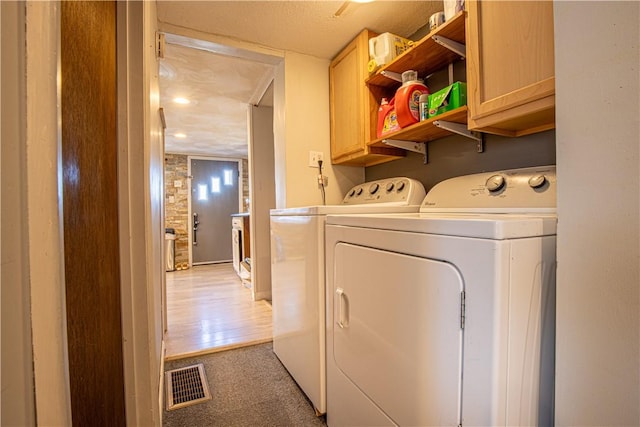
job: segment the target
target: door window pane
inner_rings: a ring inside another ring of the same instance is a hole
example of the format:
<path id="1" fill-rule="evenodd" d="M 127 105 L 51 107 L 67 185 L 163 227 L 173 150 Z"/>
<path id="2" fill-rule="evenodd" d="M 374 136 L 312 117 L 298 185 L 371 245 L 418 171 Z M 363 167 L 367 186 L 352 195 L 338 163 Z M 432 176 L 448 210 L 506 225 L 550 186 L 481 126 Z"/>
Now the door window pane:
<path id="1" fill-rule="evenodd" d="M 220 177 L 212 177 L 211 180 L 211 192 L 214 193 L 220 193 L 221 189 Z"/>
<path id="2" fill-rule="evenodd" d="M 208 199 L 207 190 L 207 185 L 205 184 L 198 184 L 198 200 L 202 201 L 206 201 Z"/>

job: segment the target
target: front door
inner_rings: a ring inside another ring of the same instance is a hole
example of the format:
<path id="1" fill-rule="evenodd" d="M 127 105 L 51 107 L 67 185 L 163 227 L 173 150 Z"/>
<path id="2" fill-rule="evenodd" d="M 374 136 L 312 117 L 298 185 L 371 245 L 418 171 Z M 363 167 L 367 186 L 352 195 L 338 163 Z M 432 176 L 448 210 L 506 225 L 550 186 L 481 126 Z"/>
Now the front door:
<path id="1" fill-rule="evenodd" d="M 191 213 L 190 220 L 191 232 L 192 264 L 202 264 L 232 261 L 232 242 L 231 235 L 232 231 L 231 214 L 239 212 L 239 176 L 240 162 L 233 160 L 216 160 L 193 157 L 189 157 L 189 166 L 191 179 L 190 208 Z"/>

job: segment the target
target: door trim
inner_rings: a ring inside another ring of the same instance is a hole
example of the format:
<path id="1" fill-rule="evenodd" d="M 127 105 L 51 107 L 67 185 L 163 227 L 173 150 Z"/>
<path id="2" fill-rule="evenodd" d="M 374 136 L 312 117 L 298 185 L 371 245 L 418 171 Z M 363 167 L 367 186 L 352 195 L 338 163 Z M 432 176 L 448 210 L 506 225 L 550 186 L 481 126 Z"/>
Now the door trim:
<path id="1" fill-rule="evenodd" d="M 241 212 L 242 208 L 244 179 L 243 176 L 242 158 L 211 157 L 207 156 L 187 155 L 187 204 L 188 210 L 187 214 L 188 248 L 188 258 L 189 266 L 193 266 L 193 252 L 192 254 L 193 237 L 192 233 L 193 227 L 192 211 L 191 207 L 192 197 L 191 179 L 192 181 L 191 168 L 191 160 L 205 160 L 216 161 L 237 162 L 239 175 L 238 186 L 238 200 L 239 204 L 238 208 L 238 212 Z"/>

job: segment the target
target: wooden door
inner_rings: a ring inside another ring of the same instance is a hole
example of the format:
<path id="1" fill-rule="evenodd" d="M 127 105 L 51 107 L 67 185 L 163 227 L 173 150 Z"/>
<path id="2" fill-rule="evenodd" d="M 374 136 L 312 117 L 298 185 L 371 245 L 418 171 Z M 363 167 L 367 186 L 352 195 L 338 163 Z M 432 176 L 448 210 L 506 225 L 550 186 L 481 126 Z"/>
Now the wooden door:
<path id="1" fill-rule="evenodd" d="M 518 136 L 555 127 L 554 108 L 555 103 L 553 1 L 533 1 L 529 2 L 515 1 L 468 1 L 467 6 L 467 64 L 469 119 L 469 128 L 511 136 Z"/>
<path id="2" fill-rule="evenodd" d="M 118 229 L 116 77 L 116 3 L 112 1 L 100 2 L 61 2 L 61 113 L 62 139 L 61 143 L 65 278 L 69 371 L 72 419 L 74 425 L 111 426 L 122 426 L 126 424 L 125 412 Z"/>
<path id="3" fill-rule="evenodd" d="M 331 125 L 331 157 L 335 160 L 348 155 L 363 153 L 370 136 L 364 121 L 366 117 L 364 110 L 366 106 L 365 89 L 365 73 L 368 56 L 368 45 L 369 33 L 366 29 L 344 49 L 332 62 L 330 66 Z"/>

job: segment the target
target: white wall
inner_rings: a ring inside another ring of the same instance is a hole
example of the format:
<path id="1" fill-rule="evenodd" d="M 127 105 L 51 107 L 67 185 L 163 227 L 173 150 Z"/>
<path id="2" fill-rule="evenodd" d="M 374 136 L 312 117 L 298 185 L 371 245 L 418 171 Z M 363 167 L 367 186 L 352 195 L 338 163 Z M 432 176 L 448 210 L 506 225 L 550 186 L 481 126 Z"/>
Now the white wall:
<path id="1" fill-rule="evenodd" d="M 254 300 L 271 299 L 270 217 L 269 210 L 275 206 L 274 151 L 273 116 L 273 108 L 251 106 L 248 111 L 249 167 L 250 192 L 251 206 L 250 229 L 252 272 L 252 292 Z"/>
<path id="2" fill-rule="evenodd" d="M 162 413 L 163 334 L 161 298 L 164 278 L 163 248 L 164 228 L 163 182 L 164 150 L 159 112 L 158 63 L 155 54 L 155 34 L 157 27 L 155 2 L 118 2 L 118 82 L 119 94 L 118 117 L 119 121 L 118 132 L 119 226 L 120 230 L 123 330 L 123 342 L 127 420 L 129 425 L 161 425 Z"/>
<path id="3" fill-rule="evenodd" d="M 16 2 L 1 2 L 0 6 L 1 22 L 1 82 L 0 97 L 2 101 L 1 134 L 1 246 L 1 346 L 2 350 L 0 371 L 2 395 L 0 425 L 35 426 L 35 405 L 30 314 L 28 244 L 28 225 L 25 213 L 27 184 L 24 174 L 26 163 L 25 125 L 26 121 L 25 84 L 25 4 Z"/>
<path id="4" fill-rule="evenodd" d="M 284 67 L 284 119 L 285 125 L 284 142 L 286 201 L 278 197 L 277 208 L 294 207 L 323 204 L 317 181 L 318 170 L 308 166 L 310 150 L 323 152 L 325 158 L 330 159 L 329 79 L 328 67 L 331 61 L 293 52 L 286 52 Z M 329 177 L 326 189 L 326 204 L 339 204 L 347 190 L 364 181 L 364 167 L 333 166 L 328 159 L 323 165 L 323 174 Z"/>
<path id="5" fill-rule="evenodd" d="M 555 36 L 558 205 L 557 338 L 556 425 L 640 425 L 640 268 L 639 249 L 640 193 L 639 152 L 640 130 L 639 82 L 640 72 L 639 40 L 640 2 L 575 2 L 555 1 L 554 6 Z"/>

